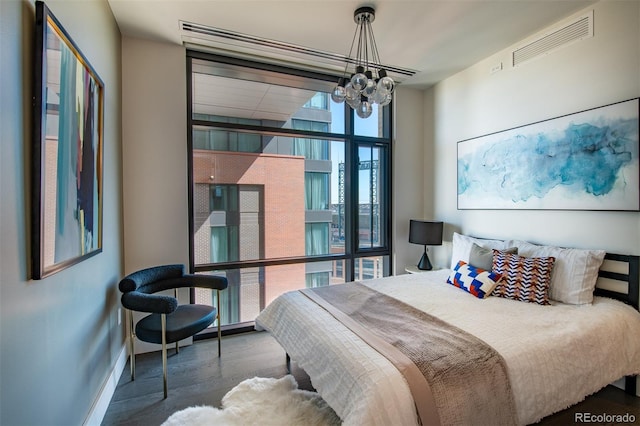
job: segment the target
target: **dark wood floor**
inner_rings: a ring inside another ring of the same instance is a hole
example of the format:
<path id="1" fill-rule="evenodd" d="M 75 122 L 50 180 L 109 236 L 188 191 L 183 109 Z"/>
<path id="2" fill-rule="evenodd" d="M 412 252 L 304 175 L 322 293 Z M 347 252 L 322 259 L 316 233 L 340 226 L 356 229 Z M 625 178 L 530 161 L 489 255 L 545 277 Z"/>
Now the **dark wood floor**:
<path id="1" fill-rule="evenodd" d="M 169 374 L 168 378 L 169 394 L 167 400 L 163 399 L 162 384 L 162 369 L 160 353 L 138 355 L 136 362 L 136 381 L 130 381 L 128 364 L 121 378 L 103 421 L 103 425 L 161 425 L 173 412 L 195 405 L 207 405 L 218 407 L 223 396 L 242 380 L 254 377 L 281 377 L 286 374 L 285 353 L 279 345 L 268 333 L 255 332 L 224 337 L 222 344 L 222 358 L 217 358 L 217 344 L 215 340 L 200 341 L 191 346 L 182 348 L 177 356 L 170 350 L 168 361 Z M 640 398 L 626 395 L 622 390 L 609 386 L 578 405 L 544 419 L 539 425 L 566 425 L 575 424 L 575 413 L 610 414 L 621 414 L 630 413 L 635 416 L 636 424 L 640 424 Z M 302 389 L 313 390 L 308 376 L 293 363 L 292 372 Z"/>

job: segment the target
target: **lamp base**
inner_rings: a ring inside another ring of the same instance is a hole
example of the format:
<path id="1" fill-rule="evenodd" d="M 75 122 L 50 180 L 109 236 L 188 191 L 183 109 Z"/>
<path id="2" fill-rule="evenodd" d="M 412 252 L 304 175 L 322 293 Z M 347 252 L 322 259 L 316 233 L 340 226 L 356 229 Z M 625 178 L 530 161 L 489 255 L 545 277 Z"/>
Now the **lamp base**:
<path id="1" fill-rule="evenodd" d="M 422 256 L 417 266 L 419 270 L 432 270 L 433 268 L 431 263 L 426 252 L 425 250 L 425 252 Z"/>

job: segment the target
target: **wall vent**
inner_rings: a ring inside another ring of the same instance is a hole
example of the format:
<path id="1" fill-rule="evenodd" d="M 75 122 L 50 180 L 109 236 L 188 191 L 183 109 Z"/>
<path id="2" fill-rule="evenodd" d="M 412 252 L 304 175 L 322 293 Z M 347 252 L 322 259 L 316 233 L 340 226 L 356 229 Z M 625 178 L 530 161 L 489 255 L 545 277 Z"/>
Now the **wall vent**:
<path id="1" fill-rule="evenodd" d="M 531 60 L 545 55 L 556 50 L 578 41 L 593 37 L 593 9 L 585 14 L 577 16 L 569 21 L 542 33 L 532 40 L 512 51 L 512 65 L 515 67 Z"/>
<path id="2" fill-rule="evenodd" d="M 185 21 L 179 21 L 181 36 L 184 45 L 197 50 L 216 51 L 233 56 L 246 57 L 259 57 L 263 59 L 273 59 L 302 64 L 320 69 L 332 69 L 340 74 L 344 71 L 345 61 L 355 65 L 356 59 L 342 55 L 310 48 L 281 41 L 273 40 Z M 374 66 L 383 68 L 395 79 L 414 75 L 418 72 L 415 70 L 387 64 L 375 64 Z"/>

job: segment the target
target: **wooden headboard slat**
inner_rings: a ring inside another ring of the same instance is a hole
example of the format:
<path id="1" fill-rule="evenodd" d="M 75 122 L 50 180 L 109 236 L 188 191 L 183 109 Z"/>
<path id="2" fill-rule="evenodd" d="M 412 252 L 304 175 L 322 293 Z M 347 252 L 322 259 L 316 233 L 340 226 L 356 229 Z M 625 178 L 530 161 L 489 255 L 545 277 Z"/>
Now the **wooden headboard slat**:
<path id="1" fill-rule="evenodd" d="M 628 274 L 625 274 L 603 270 L 599 270 L 599 276 L 605 278 L 626 282 L 628 285 L 627 293 L 620 292 L 598 288 L 596 287 L 594 294 L 598 296 L 610 297 L 624 302 L 632 306 L 637 310 L 639 309 L 640 286 L 640 256 L 616 254 L 612 253 L 607 253 L 604 259 L 628 263 Z"/>
<path id="2" fill-rule="evenodd" d="M 637 309 L 639 308 L 640 290 L 640 256 L 629 256 L 629 297 L 632 301 L 636 302 L 631 304 Z"/>
<path id="3" fill-rule="evenodd" d="M 605 278 L 609 278 L 615 280 L 628 282 L 629 278 L 629 274 L 625 274 L 607 271 L 603 271 L 601 270 L 598 275 L 601 277 Z"/>

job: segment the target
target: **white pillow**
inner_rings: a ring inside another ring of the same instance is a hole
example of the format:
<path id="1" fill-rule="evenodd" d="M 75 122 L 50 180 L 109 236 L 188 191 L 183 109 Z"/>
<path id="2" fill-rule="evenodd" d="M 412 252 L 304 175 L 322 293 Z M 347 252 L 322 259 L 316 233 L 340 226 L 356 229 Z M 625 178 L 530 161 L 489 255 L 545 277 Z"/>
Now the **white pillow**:
<path id="1" fill-rule="evenodd" d="M 592 250 L 535 245 L 528 242 L 515 240 L 509 242 L 514 246 L 518 247 L 518 252 L 521 256 L 532 257 L 555 257 L 556 260 L 552 271 L 549 298 L 563 303 L 578 305 L 585 304 L 591 304 L 593 300 L 593 294 L 598 276 L 598 271 L 604 260 L 605 250 Z"/>
<path id="2" fill-rule="evenodd" d="M 452 256 L 450 269 L 453 270 L 461 260 L 468 264 L 471 250 L 474 243 L 481 247 L 492 249 L 502 250 L 508 248 L 507 242 L 500 240 L 479 239 L 459 234 L 454 232 L 452 240 Z"/>

